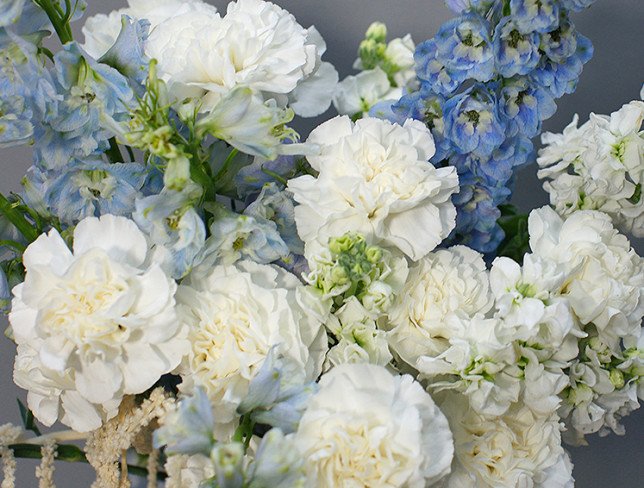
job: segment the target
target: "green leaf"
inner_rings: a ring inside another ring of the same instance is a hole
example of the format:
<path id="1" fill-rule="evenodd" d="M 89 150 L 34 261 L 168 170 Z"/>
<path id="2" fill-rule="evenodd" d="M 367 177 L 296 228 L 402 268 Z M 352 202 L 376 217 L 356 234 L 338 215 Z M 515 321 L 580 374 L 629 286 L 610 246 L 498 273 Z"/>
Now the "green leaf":
<path id="1" fill-rule="evenodd" d="M 16 399 L 19 407 L 21 418 L 23 422 L 25 429 L 34 432 L 38 436 L 42 435 L 40 431 L 35 423 L 35 418 L 33 414 L 30 409 L 29 409 L 22 403 L 20 399 Z"/>
<path id="2" fill-rule="evenodd" d="M 502 215 L 499 219 L 498 223 L 505 233 L 505 237 L 498 249 L 498 256 L 503 256 L 511 258 L 517 262 L 522 264 L 524 255 L 529 251 L 528 214 L 520 214 L 514 205 L 504 205 L 500 207 Z"/>

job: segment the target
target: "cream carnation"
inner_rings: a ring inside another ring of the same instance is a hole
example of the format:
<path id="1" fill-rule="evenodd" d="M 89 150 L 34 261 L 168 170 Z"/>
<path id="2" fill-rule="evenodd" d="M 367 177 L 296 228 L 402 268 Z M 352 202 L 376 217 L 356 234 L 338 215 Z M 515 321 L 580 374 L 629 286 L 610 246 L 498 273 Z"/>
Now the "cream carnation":
<path id="1" fill-rule="evenodd" d="M 450 394 L 446 401 L 441 402 L 441 408 L 446 412 L 454 435 L 455 447 L 455 457 L 451 473 L 444 484 L 444 488 L 486 488 L 547 487 L 564 486 L 571 481 L 571 473 L 566 468 L 564 460 L 565 454 L 561 445 L 560 425 L 556 414 L 546 417 L 535 416 L 530 410 L 524 407 L 516 407 L 502 417 L 488 419 L 479 415 L 469 408 L 466 400 L 460 395 Z M 554 483 L 547 485 L 546 480 L 553 481 L 556 477 L 552 470 L 556 470 L 559 475 L 558 485 Z"/>
<path id="2" fill-rule="evenodd" d="M 419 488 L 432 485 L 448 473 L 453 453 L 452 437 L 444 416 L 424 389 L 408 375 L 394 376 L 381 366 L 345 364 L 336 367 L 321 378 L 319 392 L 312 397 L 295 434 L 296 444 L 304 457 L 310 483 L 320 488 L 346 486 L 357 487 L 396 487 Z"/>
<path id="3" fill-rule="evenodd" d="M 112 12 L 108 15 L 98 14 L 87 19 L 82 29 L 85 39 L 83 47 L 89 55 L 97 59 L 104 55 L 114 44 L 121 29 L 121 15 L 127 15 L 138 20 L 144 19 L 150 22 L 150 29 L 152 30 L 165 21 L 188 12 L 196 12 L 205 15 L 212 15 L 216 13 L 216 8 L 200 0 L 128 0 L 129 6 Z"/>
<path id="4" fill-rule="evenodd" d="M 594 211 L 579 211 L 564 220 L 548 207 L 532 211 L 529 220 L 530 245 L 535 255 L 563 266 L 569 274 L 563 292 L 581 323 L 585 325 L 592 322 L 597 328 L 600 338 L 616 351 L 620 348 L 619 342 L 624 339 L 627 347 L 634 346 L 639 338 L 642 318 L 644 314 L 644 261 L 631 247 L 627 238 L 616 231 L 608 215 Z"/>
<path id="5" fill-rule="evenodd" d="M 332 237 L 339 236 L 349 231 L 360 233 L 376 244 L 397 248 L 414 260 L 420 259 L 437 246 L 455 226 L 456 211 L 450 199 L 452 194 L 458 190 L 458 178 L 454 167 L 435 169 L 428 161 L 435 151 L 433 139 L 425 125 L 418 121 L 409 120 L 402 126 L 378 119 L 366 118 L 353 123 L 346 115 L 326 122 L 312 132 L 307 142 L 319 147 L 319 154 L 308 157 L 310 164 L 320 175 L 316 178 L 307 175 L 290 180 L 288 186 L 299 206 L 294 209 L 299 236 L 306 242 L 316 240 L 324 245 Z"/>
<path id="6" fill-rule="evenodd" d="M 16 383 L 29 391 L 28 402 L 37 419 L 50 426 L 57 418 L 77 431 L 89 431 L 97 428 L 106 420 L 114 416 L 124 395 L 142 393 L 154 384 L 160 376 L 173 370 L 189 350 L 184 330 L 178 323 L 175 311 L 175 282 L 166 275 L 157 264 L 147 264 L 151 253 L 145 236 L 133 222 L 123 217 L 107 215 L 100 218 L 87 218 L 79 223 L 74 232 L 73 252 L 69 248 L 55 229 L 41 236 L 24 251 L 25 282 L 15 287 L 12 311 L 9 317 L 18 349 L 14 373 Z"/>
<path id="7" fill-rule="evenodd" d="M 189 11 L 157 26 L 151 33 L 145 45 L 146 55 L 157 60 L 159 73 L 177 99 L 194 96 L 202 101 L 202 110 L 210 110 L 227 94 L 241 84 L 264 94 L 266 98 L 275 98 L 284 105 L 290 100 L 295 112 L 308 116 L 320 114 L 330 105 L 332 93 L 337 80 L 337 73 L 331 65 L 319 61 L 326 45 L 314 28 L 304 29 L 287 11 L 272 3 L 259 0 L 239 0 L 229 3 L 226 16 L 221 17 L 216 13 L 204 11 Z M 312 90 L 316 94 L 310 105 L 303 101 Z"/>
<path id="8" fill-rule="evenodd" d="M 487 312 L 493 305 L 485 263 L 480 254 L 464 246 L 456 246 L 446 250 L 440 250 L 430 254 L 410 268 L 409 278 L 389 313 L 390 341 L 391 346 L 404 361 L 414 367 L 419 356 L 437 356 L 449 347 L 449 340 L 453 333 L 447 325 L 447 317 L 458 314 L 468 317 Z"/>
<path id="9" fill-rule="evenodd" d="M 196 269 L 180 287 L 177 294 L 180 320 L 190 328 L 189 337 L 192 348 L 183 370 L 184 377 L 183 390 L 188 390 L 195 384 L 204 387 L 214 406 L 215 419 L 219 424 L 231 424 L 235 418 L 235 410 L 247 394 L 249 384 L 262 365 L 272 346 L 277 346 L 277 352 L 301 367 L 308 380 L 313 380 L 319 375 L 326 350 L 326 335 L 318 316 L 312 312 L 307 300 L 313 299 L 295 276 L 276 266 L 258 264 L 251 261 L 239 261 L 233 266 L 218 266 L 206 269 Z M 227 432 L 227 426 L 221 428 Z"/>

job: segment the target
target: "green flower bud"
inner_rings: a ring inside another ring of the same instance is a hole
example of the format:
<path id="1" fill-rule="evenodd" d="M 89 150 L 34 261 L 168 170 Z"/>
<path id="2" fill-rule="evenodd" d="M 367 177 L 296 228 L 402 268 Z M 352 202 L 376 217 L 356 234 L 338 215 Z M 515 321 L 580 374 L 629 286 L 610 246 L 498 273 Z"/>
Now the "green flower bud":
<path id="1" fill-rule="evenodd" d="M 368 28 L 365 35 L 366 39 L 375 41 L 377 43 L 385 43 L 387 36 L 387 28 L 385 24 L 381 22 L 373 22 Z"/>
<path id="2" fill-rule="evenodd" d="M 609 374 L 609 378 L 614 387 L 619 390 L 619 389 L 623 388 L 625 384 L 625 380 L 623 372 L 617 369 L 612 369 Z"/>

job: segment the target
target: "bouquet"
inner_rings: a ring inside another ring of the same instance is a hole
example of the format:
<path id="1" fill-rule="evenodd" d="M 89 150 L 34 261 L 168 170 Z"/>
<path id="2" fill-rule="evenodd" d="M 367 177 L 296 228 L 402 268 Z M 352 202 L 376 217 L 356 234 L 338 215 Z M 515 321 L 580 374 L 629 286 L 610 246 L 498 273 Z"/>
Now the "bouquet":
<path id="1" fill-rule="evenodd" d="M 222 488 L 359 487 L 573 487 L 573 466 L 564 445 L 583 445 L 590 434 L 624 433 L 620 420 L 638 407 L 643 391 L 644 262 L 626 236 L 643 237 L 644 102 L 635 100 L 608 116 L 594 114 L 579 127 L 577 117 L 561 134 L 543 133 L 538 153 L 532 144 L 561 97 L 572 92 L 593 47 L 575 28 L 570 15 L 591 5 L 594 0 L 446 0 L 456 17 L 442 25 L 434 37 L 416 45 L 410 35 L 389 40 L 384 23 L 372 23 L 357 50 L 356 75 L 342 79 L 325 57 L 326 44 L 315 27 L 304 27 L 281 6 L 262 0 L 235 0 L 223 12 L 200 0 L 129 0 L 127 8 L 84 20 L 84 43 L 75 40 L 70 26 L 86 9 L 83 0 L 3 0 L 0 4 L 0 147 L 31 144 L 34 158 L 19 194 L 0 195 L 0 303 L 10 322 L 5 336 L 15 343 L 14 382 L 28 393 L 20 407 L 24 425 L 0 425 L 3 488 L 15 486 L 16 457 L 39 457 L 39 487 L 53 487 L 55 459 L 89 462 L 97 474 L 93 488 L 128 487 L 135 475 L 147 476 L 147 486 Z M 525 215 L 509 204 L 517 168 L 536 161 L 552 204 Z M 298 117 L 318 117 L 331 107 L 337 112 L 302 138 L 291 123 Z"/>

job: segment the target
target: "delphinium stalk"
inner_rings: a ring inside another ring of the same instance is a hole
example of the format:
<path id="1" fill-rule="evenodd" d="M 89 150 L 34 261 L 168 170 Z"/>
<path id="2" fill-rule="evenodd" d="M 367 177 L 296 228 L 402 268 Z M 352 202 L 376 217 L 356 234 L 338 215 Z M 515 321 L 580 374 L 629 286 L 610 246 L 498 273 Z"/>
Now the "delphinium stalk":
<path id="1" fill-rule="evenodd" d="M 410 117 L 424 121 L 431 128 L 438 149 L 431 161 L 436 166 L 454 165 L 458 171 L 461 190 L 453 199 L 458 211 L 457 224 L 448 242 L 464 244 L 486 254 L 494 253 L 504 239 L 504 232 L 498 222 L 501 215 L 500 207 L 508 203 L 511 197 L 516 168 L 534 160 L 532 139 L 540 133 L 543 122 L 556 112 L 555 100 L 574 91 L 583 66 L 592 56 L 593 49 L 590 41 L 576 30 L 569 13 L 588 7 L 594 0 L 447 0 L 448 6 L 459 15 L 441 26 L 435 37 L 419 44 L 414 55 L 419 86 L 417 90 L 408 93 L 392 106 L 393 118 L 402 119 Z"/>

